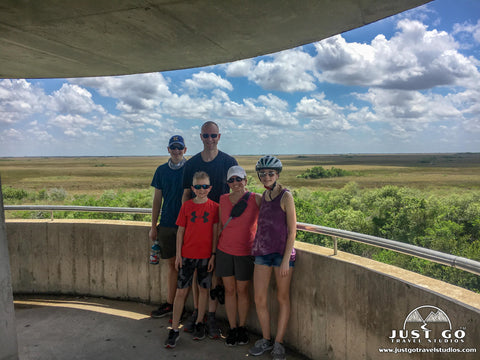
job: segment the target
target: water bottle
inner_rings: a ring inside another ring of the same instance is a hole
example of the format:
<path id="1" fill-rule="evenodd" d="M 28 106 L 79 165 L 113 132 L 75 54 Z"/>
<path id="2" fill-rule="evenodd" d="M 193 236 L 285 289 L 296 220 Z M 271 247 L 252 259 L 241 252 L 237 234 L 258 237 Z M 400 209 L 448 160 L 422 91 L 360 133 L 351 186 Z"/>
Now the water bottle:
<path id="1" fill-rule="evenodd" d="M 149 262 L 150 264 L 155 265 L 159 264 L 160 247 L 158 241 L 155 241 L 151 248 L 150 256 L 149 258 Z"/>

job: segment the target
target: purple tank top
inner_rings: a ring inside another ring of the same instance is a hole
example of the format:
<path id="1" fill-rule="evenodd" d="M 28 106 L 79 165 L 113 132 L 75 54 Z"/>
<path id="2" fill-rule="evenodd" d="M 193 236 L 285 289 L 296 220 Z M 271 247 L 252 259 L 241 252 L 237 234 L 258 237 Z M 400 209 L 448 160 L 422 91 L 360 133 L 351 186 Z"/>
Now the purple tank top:
<path id="1" fill-rule="evenodd" d="M 265 196 L 265 192 L 263 195 L 257 223 L 257 230 L 252 249 L 252 256 L 261 256 L 275 253 L 284 254 L 287 240 L 288 232 L 286 218 L 286 214 L 282 209 L 280 203 L 283 196 L 287 189 L 283 189 L 277 197 L 271 201 L 266 201 Z M 290 262 L 295 260 L 295 250 L 293 247 L 290 258 Z"/>

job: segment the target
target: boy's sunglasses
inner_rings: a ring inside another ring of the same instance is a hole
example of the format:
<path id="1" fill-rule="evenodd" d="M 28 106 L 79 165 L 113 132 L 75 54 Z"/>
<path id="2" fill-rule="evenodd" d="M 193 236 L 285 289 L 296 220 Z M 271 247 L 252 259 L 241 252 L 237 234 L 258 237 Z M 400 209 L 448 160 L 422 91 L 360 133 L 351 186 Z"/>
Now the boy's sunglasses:
<path id="1" fill-rule="evenodd" d="M 226 181 L 228 182 L 226 183 L 234 183 L 236 180 L 236 182 L 240 182 L 245 179 L 242 178 L 237 176 L 238 177 L 232 177 Z"/>
<path id="2" fill-rule="evenodd" d="M 276 175 L 276 172 L 274 171 L 270 171 L 268 172 L 258 172 L 258 175 L 261 177 L 266 177 L 268 175 L 270 177 L 272 177 Z"/>
<path id="3" fill-rule="evenodd" d="M 173 150 L 184 150 L 184 146 L 180 145 L 172 145 L 168 147 L 170 148 L 168 149 Z"/>
<path id="4" fill-rule="evenodd" d="M 204 133 L 203 132 L 202 137 L 206 139 L 209 137 L 213 138 L 211 139 L 217 138 L 218 134 L 210 134 Z"/>
<path id="5" fill-rule="evenodd" d="M 208 185 L 204 184 L 200 185 L 196 184 L 198 185 L 192 185 L 194 189 L 195 188 L 197 190 L 204 189 L 208 189 L 212 186 L 210 185 Z"/>

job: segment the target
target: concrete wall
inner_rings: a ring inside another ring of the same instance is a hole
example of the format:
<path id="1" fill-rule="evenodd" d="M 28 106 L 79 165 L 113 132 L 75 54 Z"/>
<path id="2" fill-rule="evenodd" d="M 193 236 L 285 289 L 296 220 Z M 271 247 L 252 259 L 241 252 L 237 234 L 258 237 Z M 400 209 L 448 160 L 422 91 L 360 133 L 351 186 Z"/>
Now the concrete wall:
<path id="1" fill-rule="evenodd" d="M 379 348 L 453 347 L 458 349 L 479 347 L 476 354 L 456 354 L 454 359 L 477 359 L 480 351 L 480 295 L 472 292 L 393 267 L 344 253 L 334 257 L 331 250 L 307 244 L 297 243 L 298 255 L 291 287 L 292 311 L 286 341 L 289 345 L 312 359 L 452 359 L 452 353 L 421 353 L 381 354 Z M 147 236 L 149 224 L 132 222 L 82 221 L 30 221 L 7 221 L 7 234 L 9 242 L 13 288 L 15 293 L 51 293 L 91 295 L 158 303 L 166 299 L 166 264 L 154 266 L 148 264 L 149 241 Z M 389 338 L 394 330 L 403 330 L 405 318 L 414 309 L 425 305 L 433 306 L 445 312 L 451 321 L 451 327 L 462 339 L 452 339 L 458 343 L 444 343 L 438 329 L 447 323 L 427 324 L 432 330 L 430 341 L 443 342 L 435 345 L 422 336 L 418 340 L 411 335 L 395 344 Z M 275 285 L 272 279 L 270 291 L 272 319 L 276 315 Z M 248 323 L 249 328 L 260 332 L 253 306 Z M 221 305 L 219 315 L 224 315 L 224 309 Z"/>
<path id="2" fill-rule="evenodd" d="M 11 360 L 18 359 L 18 354 L 17 339 L 15 323 L 15 316 L 13 302 L 13 297 L 11 280 L 11 276 L 8 246 L 6 232 L 5 220 L 3 204 L 3 198 L 1 190 L 1 180 L 0 183 L 0 360 Z"/>

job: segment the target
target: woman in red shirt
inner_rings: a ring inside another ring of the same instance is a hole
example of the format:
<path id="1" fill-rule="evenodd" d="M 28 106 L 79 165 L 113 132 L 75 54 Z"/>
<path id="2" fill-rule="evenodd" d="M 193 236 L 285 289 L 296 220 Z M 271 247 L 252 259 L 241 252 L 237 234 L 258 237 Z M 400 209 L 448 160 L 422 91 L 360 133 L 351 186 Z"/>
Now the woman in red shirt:
<path id="1" fill-rule="evenodd" d="M 230 328 L 226 340 L 226 345 L 230 346 L 247 344 L 249 340 L 245 325 L 249 307 L 249 287 L 253 274 L 254 265 L 251 250 L 256 231 L 257 220 L 261 198 L 260 194 L 250 193 L 246 190 L 247 178 L 245 170 L 239 166 L 232 166 L 227 172 L 227 182 L 232 192 L 221 196 L 219 204 L 220 230 L 221 232 L 217 247 L 216 266 L 216 276 L 222 278 L 225 289 L 225 306 Z M 238 327 L 237 324 L 237 312 L 238 314 Z"/>

